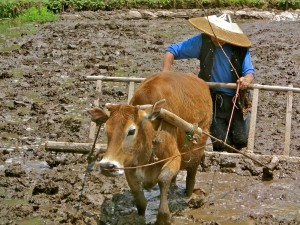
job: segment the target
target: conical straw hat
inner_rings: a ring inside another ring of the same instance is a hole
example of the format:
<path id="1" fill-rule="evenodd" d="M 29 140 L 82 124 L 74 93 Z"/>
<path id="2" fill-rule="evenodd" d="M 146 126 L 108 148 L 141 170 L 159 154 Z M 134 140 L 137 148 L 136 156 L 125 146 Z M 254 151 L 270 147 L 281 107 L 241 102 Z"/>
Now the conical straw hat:
<path id="1" fill-rule="evenodd" d="M 217 16 L 215 15 L 203 17 L 193 18 L 189 19 L 189 22 L 195 27 L 205 33 L 220 40 L 224 41 L 233 45 L 244 47 L 249 47 L 251 46 L 251 42 L 238 25 L 238 24 L 232 22 L 230 16 L 227 14 L 222 14 L 221 16 Z"/>

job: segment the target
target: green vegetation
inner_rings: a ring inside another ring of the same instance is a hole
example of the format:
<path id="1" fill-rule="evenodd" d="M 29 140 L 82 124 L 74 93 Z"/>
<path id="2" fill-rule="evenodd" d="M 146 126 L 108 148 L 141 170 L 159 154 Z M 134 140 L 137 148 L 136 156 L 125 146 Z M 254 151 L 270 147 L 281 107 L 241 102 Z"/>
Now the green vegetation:
<path id="1" fill-rule="evenodd" d="M 32 21 L 41 22 L 52 21 L 58 18 L 58 15 L 55 15 L 55 13 L 59 13 L 61 11 L 55 11 L 55 7 L 53 4 L 53 9 L 49 7 L 49 2 L 51 1 L 52 3 L 52 0 L 1 0 L 0 5 L 0 18 L 17 18 L 23 21 Z"/>
<path id="2" fill-rule="evenodd" d="M 156 9 L 187 8 L 214 7 L 239 6 L 245 6 L 263 8 L 272 8 L 283 9 L 294 8 L 292 9 L 300 8 L 300 0 L 0 0 L 0 18 L 14 18 L 20 15 L 27 14 L 25 17 L 32 19 L 38 19 L 44 21 L 43 17 L 47 18 L 51 20 L 54 16 L 50 16 L 50 13 L 58 14 L 64 11 L 73 11 L 90 10 L 94 11 L 99 10 L 109 10 L 129 8 L 149 8 Z M 41 14 L 37 17 L 36 13 Z"/>
<path id="3" fill-rule="evenodd" d="M 38 8 L 34 6 L 26 10 L 21 14 L 17 18 L 23 21 L 27 21 L 42 22 L 53 21 L 57 19 L 58 19 L 58 15 L 56 15 L 52 12 L 48 10 L 45 6 L 42 6 Z"/>

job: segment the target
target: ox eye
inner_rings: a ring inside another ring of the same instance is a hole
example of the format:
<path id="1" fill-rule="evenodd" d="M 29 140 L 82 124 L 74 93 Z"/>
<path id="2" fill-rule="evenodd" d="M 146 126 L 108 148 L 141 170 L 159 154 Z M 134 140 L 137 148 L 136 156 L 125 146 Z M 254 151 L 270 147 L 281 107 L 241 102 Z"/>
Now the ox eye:
<path id="1" fill-rule="evenodd" d="M 130 129 L 128 132 L 127 136 L 134 135 L 136 130 L 137 129 Z"/>

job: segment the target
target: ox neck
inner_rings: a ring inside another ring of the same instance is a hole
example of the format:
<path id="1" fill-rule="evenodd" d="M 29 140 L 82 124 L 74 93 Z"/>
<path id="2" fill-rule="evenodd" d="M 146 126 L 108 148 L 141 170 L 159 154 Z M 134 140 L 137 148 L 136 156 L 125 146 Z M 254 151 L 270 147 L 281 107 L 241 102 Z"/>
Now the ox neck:
<path id="1" fill-rule="evenodd" d="M 156 154 L 156 147 L 160 142 L 161 144 L 161 139 L 160 135 L 161 133 L 163 120 L 161 118 L 161 120 L 159 124 L 158 129 L 154 132 L 156 132 L 153 140 L 152 141 L 153 144 L 152 149 L 152 157 L 150 158 L 153 158 L 154 162 L 157 162 L 159 160 Z"/>

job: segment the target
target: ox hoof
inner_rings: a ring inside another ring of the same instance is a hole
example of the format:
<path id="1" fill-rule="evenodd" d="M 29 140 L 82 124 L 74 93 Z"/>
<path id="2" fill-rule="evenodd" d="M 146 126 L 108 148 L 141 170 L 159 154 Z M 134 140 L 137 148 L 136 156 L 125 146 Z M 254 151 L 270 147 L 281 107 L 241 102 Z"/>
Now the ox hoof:
<path id="1" fill-rule="evenodd" d="M 158 215 L 157 220 L 155 224 L 156 225 L 171 225 L 172 223 L 170 217 L 170 215 L 162 215 L 164 216 Z"/>
<path id="2" fill-rule="evenodd" d="M 157 225 L 172 225 L 172 223 L 168 221 L 169 222 L 158 222 L 158 221 L 154 224 Z"/>

